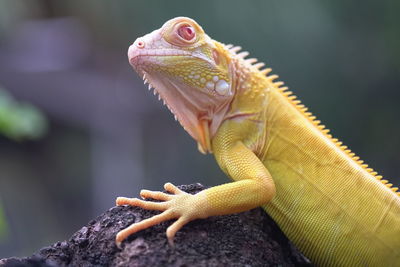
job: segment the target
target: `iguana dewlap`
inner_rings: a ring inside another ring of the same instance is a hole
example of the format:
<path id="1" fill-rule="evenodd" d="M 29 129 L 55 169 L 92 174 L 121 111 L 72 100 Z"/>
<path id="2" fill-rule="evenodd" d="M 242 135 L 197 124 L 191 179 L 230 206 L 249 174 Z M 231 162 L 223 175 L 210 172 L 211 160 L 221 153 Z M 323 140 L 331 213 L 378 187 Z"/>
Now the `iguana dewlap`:
<path id="1" fill-rule="evenodd" d="M 400 196 L 395 188 L 365 164 L 340 142 L 332 137 L 328 132 L 287 89 L 282 82 L 275 82 L 277 75 L 269 75 L 270 69 L 260 69 L 265 65 L 254 59 L 245 59 L 247 52 L 239 53 L 240 47 L 225 45 L 210 38 L 196 22 L 189 18 L 178 17 L 168 21 L 159 29 L 136 40 L 128 52 L 129 62 L 137 72 L 162 99 L 183 127 L 197 141 L 200 152 L 213 153 L 220 167 L 234 182 L 228 183 L 205 190 L 195 195 L 189 195 L 167 182 L 165 189 L 172 194 L 141 190 L 141 197 L 161 200 L 163 202 L 152 202 L 138 199 L 118 198 L 117 205 L 127 204 L 163 212 L 158 215 L 134 224 L 118 233 L 116 240 L 119 244 L 129 235 L 166 220 L 177 219 L 167 230 L 167 236 L 171 243 L 176 232 L 189 221 L 210 216 L 235 213 L 262 206 L 300 250 L 316 264 L 324 266 L 400 266 Z"/>

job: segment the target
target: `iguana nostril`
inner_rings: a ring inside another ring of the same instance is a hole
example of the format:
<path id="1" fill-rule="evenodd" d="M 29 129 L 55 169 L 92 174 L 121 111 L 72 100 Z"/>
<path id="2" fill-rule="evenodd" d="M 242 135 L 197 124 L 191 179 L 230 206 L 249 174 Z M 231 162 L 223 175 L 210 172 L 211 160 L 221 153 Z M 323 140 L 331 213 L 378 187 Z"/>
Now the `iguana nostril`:
<path id="1" fill-rule="evenodd" d="M 141 49 L 145 47 L 145 42 L 143 40 L 139 39 L 137 39 L 134 43 L 134 44 L 137 48 L 141 48 Z"/>

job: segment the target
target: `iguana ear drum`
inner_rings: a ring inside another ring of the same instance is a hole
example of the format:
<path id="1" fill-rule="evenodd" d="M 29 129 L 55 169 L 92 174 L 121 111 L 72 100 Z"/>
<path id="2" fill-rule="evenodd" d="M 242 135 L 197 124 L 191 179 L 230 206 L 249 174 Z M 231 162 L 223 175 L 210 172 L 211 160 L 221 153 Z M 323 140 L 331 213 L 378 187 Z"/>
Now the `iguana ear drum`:
<path id="1" fill-rule="evenodd" d="M 219 80 L 215 85 L 215 89 L 218 94 L 224 96 L 230 95 L 231 94 L 230 87 L 231 87 L 229 83 L 228 83 L 224 80 Z"/>

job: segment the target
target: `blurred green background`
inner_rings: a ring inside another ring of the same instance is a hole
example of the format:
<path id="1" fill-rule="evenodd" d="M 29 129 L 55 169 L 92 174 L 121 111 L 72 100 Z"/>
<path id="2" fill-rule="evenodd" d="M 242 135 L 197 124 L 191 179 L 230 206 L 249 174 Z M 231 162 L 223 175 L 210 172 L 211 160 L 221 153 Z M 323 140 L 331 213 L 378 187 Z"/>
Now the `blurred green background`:
<path id="1" fill-rule="evenodd" d="M 319 1 L 315 0 L 233 1 L 163 1 L 37 0 L 1 0 L 0 5 L 0 127 L 0 258 L 14 256 L 28 256 L 43 246 L 65 239 L 93 218 L 114 205 L 116 196 L 136 196 L 141 188 L 160 189 L 167 180 L 179 184 L 200 182 L 208 186 L 229 181 L 218 168 L 212 156 L 204 156 L 197 152 L 196 145 L 162 105 L 145 88 L 140 78 L 131 70 L 126 57 L 127 48 L 136 38 L 158 28 L 167 20 L 176 16 L 189 16 L 199 22 L 210 36 L 222 42 L 240 45 L 261 61 L 265 61 L 333 133 L 369 164 L 396 185 L 400 185 L 400 104 L 400 1 Z"/>

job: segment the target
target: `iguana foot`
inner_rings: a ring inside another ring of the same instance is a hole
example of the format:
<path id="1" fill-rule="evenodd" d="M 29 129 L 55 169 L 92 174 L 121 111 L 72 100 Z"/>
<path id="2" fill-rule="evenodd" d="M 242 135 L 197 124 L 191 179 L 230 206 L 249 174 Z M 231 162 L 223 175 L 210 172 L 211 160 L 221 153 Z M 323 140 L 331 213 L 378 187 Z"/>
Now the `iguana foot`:
<path id="1" fill-rule="evenodd" d="M 185 224 L 194 219 L 207 217 L 205 213 L 205 194 L 200 193 L 193 195 L 186 193 L 170 183 L 166 183 L 164 186 L 165 190 L 172 194 L 168 194 L 158 191 L 141 190 L 140 195 L 144 200 L 149 198 L 162 201 L 164 202 L 154 202 L 132 198 L 118 197 L 116 200 L 116 205 L 129 205 L 143 208 L 149 210 L 157 210 L 162 211 L 162 213 L 133 224 L 119 232 L 116 236 L 116 242 L 117 246 L 120 246 L 121 242 L 134 233 L 165 221 L 178 218 L 172 225 L 168 227 L 166 234 L 169 242 L 172 246 L 175 233 L 182 228 Z"/>

